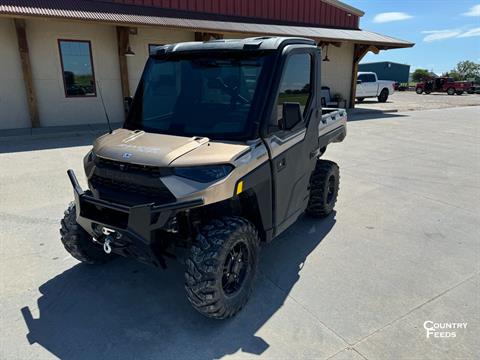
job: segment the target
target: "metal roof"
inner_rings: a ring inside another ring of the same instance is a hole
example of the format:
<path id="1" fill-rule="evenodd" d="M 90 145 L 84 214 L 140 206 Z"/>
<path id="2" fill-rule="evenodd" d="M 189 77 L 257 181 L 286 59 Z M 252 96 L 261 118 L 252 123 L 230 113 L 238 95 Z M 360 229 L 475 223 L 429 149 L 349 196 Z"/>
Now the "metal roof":
<path id="1" fill-rule="evenodd" d="M 361 30 L 352 30 L 314 27 L 281 25 L 207 20 L 176 17 L 171 17 L 171 13 L 163 11 L 155 11 L 142 7 L 96 2 L 84 0 L 0 0 L 0 15 L 21 16 L 37 16 L 88 21 L 96 21 L 127 25 L 149 25 L 209 32 L 238 33 L 279 36 L 288 36 L 305 37 L 323 41 L 340 42 L 349 42 L 380 46 L 384 48 L 394 48 L 413 47 L 413 43 L 372 32 Z M 168 15 L 166 16 L 148 15 L 154 13 Z"/>
<path id="2" fill-rule="evenodd" d="M 362 10 L 359 9 L 342 2 L 337 0 L 324 0 L 324 1 L 333 5 L 337 7 L 345 10 L 350 12 L 351 13 L 361 17 L 362 16 L 365 14 Z"/>

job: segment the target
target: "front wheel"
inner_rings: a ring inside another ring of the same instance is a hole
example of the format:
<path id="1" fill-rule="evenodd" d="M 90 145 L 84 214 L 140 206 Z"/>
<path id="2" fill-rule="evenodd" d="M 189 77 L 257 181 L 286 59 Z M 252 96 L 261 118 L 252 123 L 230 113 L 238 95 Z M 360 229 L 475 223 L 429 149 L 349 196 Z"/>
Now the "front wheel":
<path id="1" fill-rule="evenodd" d="M 333 210 L 337 199 L 339 188 L 339 182 L 340 178 L 339 173 L 339 168 L 337 164 L 331 161 L 325 160 L 317 160 L 316 166 L 311 176 L 310 183 L 310 196 L 306 211 L 307 214 L 313 217 L 327 217 Z"/>
<path id="2" fill-rule="evenodd" d="M 463 93 L 463 91 L 456 91 L 457 96 L 458 95 L 462 95 Z"/>
<path id="3" fill-rule="evenodd" d="M 64 217 L 61 221 L 61 226 L 60 230 L 61 240 L 66 250 L 75 258 L 83 263 L 92 264 L 103 264 L 117 257 L 113 254 L 106 254 L 101 247 L 93 242 L 93 238 L 76 222 L 76 208 L 75 203 L 71 202 L 64 214 Z"/>
<path id="4" fill-rule="evenodd" d="M 382 103 L 385 103 L 387 100 L 389 95 L 389 91 L 387 89 L 383 89 L 378 97 L 378 101 Z"/>
<path id="5" fill-rule="evenodd" d="M 185 278 L 185 287 L 188 299 L 194 308 L 203 315 L 211 318 L 220 319 L 229 318 L 241 310 L 247 302 L 252 292 L 258 266 L 260 243 L 259 235 L 254 225 L 246 219 L 239 217 L 224 217 L 212 221 L 201 229 L 194 245 L 192 245 L 190 256 L 186 261 Z"/>
<path id="6" fill-rule="evenodd" d="M 447 94 L 450 95 L 454 95 L 455 93 L 455 89 L 453 88 L 448 88 L 447 90 Z"/>
<path id="7" fill-rule="evenodd" d="M 364 101 L 366 99 L 362 97 L 358 98 L 357 97 L 357 102 L 360 103 Z"/>

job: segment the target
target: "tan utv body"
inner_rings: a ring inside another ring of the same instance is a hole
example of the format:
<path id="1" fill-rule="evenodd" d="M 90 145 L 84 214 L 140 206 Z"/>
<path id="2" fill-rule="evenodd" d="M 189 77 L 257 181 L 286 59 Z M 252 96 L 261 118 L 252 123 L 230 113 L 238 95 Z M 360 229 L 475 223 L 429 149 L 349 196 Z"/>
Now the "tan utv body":
<path id="1" fill-rule="evenodd" d="M 81 189 L 73 170 L 67 171 L 76 197 L 65 213 L 60 231 L 63 245 L 75 258 L 87 263 L 104 263 L 120 255 L 165 268 L 167 257 L 175 256 L 185 263 L 185 285 L 187 296 L 194 308 L 206 316 L 221 319 L 233 316 L 245 305 L 253 288 L 261 243 L 271 241 L 289 227 L 304 213 L 317 217 L 330 216 L 338 194 L 339 170 L 335 163 L 320 159 L 329 144 L 342 141 L 346 135 L 346 112 L 342 109 L 322 109 L 320 68 L 321 60 L 320 51 L 311 39 L 270 37 L 166 45 L 156 48 L 150 56 L 134 99 L 126 99 L 128 115 L 123 127 L 99 137 L 83 161 L 89 189 Z"/>

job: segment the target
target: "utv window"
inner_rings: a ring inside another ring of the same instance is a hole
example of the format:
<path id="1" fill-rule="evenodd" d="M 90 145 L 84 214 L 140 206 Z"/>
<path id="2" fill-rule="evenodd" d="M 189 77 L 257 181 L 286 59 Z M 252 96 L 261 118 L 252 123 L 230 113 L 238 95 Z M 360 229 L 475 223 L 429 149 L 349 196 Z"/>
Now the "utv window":
<path id="1" fill-rule="evenodd" d="M 282 107 L 283 103 L 288 102 L 300 103 L 303 114 L 311 98 L 311 72 L 312 74 L 311 58 L 311 54 L 296 54 L 291 56 L 287 61 L 280 85 L 279 94 L 277 104 L 277 114 L 276 119 L 279 120 L 282 116 Z"/>
<path id="2" fill-rule="evenodd" d="M 217 53 L 201 54 L 177 54 L 160 57 L 151 57 L 148 63 L 134 100 L 133 109 L 126 124 L 126 128 L 143 129 L 148 131 L 183 136 L 203 136 L 215 139 L 232 139 L 245 137 L 252 124 L 254 103 L 259 95 L 259 84 L 270 56 L 266 54 L 230 53 Z"/>

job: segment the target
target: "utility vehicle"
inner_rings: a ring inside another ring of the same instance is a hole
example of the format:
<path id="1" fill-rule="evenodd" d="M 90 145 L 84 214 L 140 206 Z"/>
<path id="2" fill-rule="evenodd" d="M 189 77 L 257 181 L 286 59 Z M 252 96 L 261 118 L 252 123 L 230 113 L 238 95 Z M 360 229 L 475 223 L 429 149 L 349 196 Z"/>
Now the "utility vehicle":
<path id="1" fill-rule="evenodd" d="M 379 80 L 376 73 L 372 72 L 359 72 L 357 77 L 356 96 L 356 101 L 361 102 L 366 98 L 377 98 L 379 102 L 386 102 L 389 96 L 393 94 L 395 90 L 394 86 L 395 82 L 387 80 Z"/>
<path id="2" fill-rule="evenodd" d="M 421 93 L 429 94 L 433 92 L 445 92 L 449 95 L 461 95 L 471 87 L 471 83 L 464 81 L 456 81 L 452 78 L 446 77 L 440 77 L 436 78 L 426 78 L 421 82 L 416 84 L 416 90 L 415 88 L 417 94 L 423 94 Z"/>
<path id="3" fill-rule="evenodd" d="M 61 223 L 61 239 L 67 251 L 80 261 L 91 264 L 105 263 L 119 255 L 133 258 L 164 268 L 168 257 L 175 257 L 185 263 L 185 287 L 188 299 L 196 310 L 209 317 L 221 319 L 234 315 L 245 305 L 252 290 L 257 269 L 261 242 L 269 242 L 294 223 L 303 212 L 316 217 L 325 217 L 333 211 L 339 187 L 339 167 L 333 162 L 319 159 L 329 143 L 342 141 L 346 135 L 346 111 L 341 109 L 322 109 L 320 100 L 321 80 L 321 55 L 314 41 L 301 38 L 262 37 L 245 39 L 182 43 L 158 47 L 150 57 L 133 100 L 128 102 L 129 112 L 123 127 L 98 138 L 83 161 L 89 190 L 83 191 L 73 171 L 67 170 L 76 198 L 69 206 Z"/>

